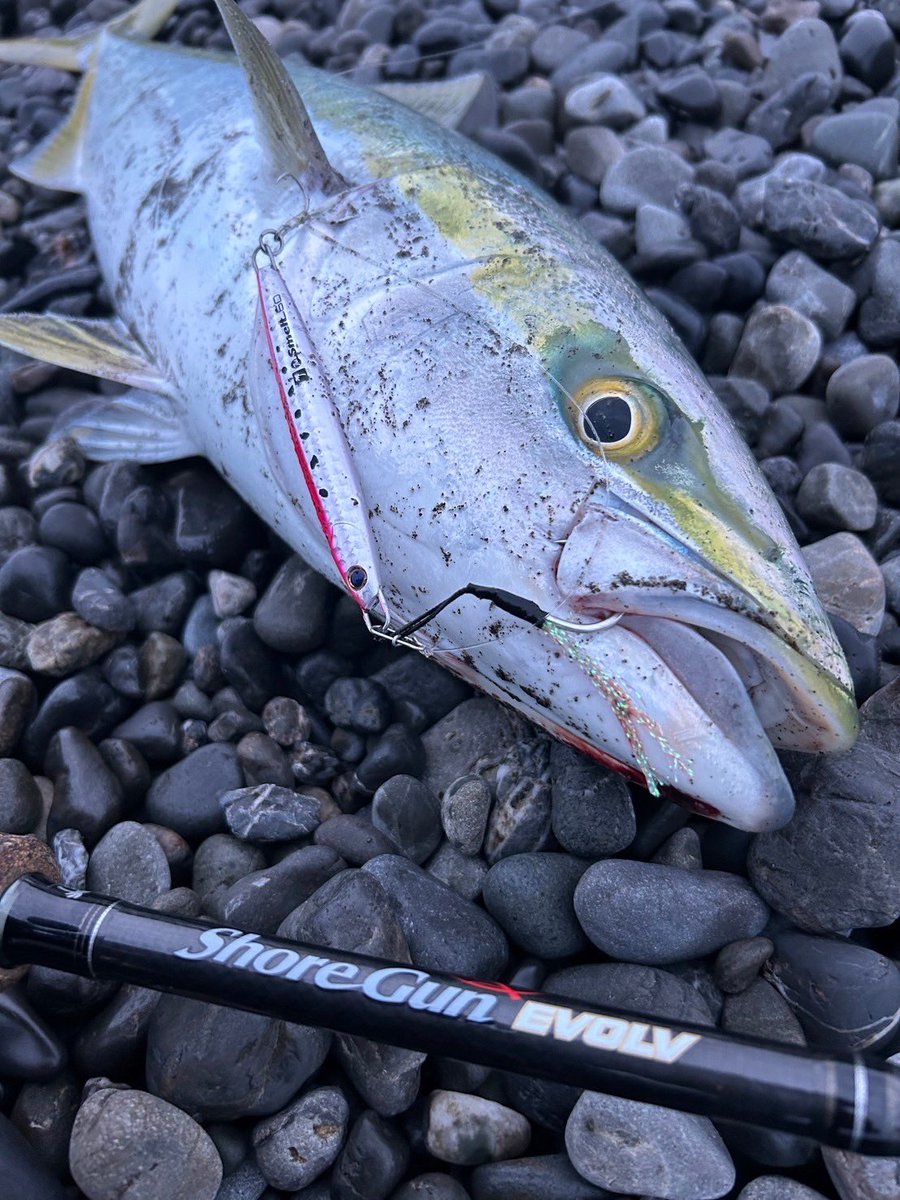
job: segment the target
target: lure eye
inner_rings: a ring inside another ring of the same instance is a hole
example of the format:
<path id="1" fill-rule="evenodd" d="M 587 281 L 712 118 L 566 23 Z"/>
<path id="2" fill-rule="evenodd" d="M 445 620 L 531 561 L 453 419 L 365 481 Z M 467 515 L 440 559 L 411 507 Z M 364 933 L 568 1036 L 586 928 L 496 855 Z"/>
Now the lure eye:
<path id="1" fill-rule="evenodd" d="M 606 457 L 617 459 L 634 459 L 652 448 L 658 443 L 663 410 L 661 402 L 653 390 L 631 379 L 590 379 L 571 398 L 569 408 L 575 431 L 588 447 Z"/>
<path id="2" fill-rule="evenodd" d="M 368 580 L 368 575 L 363 567 L 357 565 L 350 568 L 347 574 L 347 581 L 350 587 L 355 591 L 359 591 L 364 588 Z"/>

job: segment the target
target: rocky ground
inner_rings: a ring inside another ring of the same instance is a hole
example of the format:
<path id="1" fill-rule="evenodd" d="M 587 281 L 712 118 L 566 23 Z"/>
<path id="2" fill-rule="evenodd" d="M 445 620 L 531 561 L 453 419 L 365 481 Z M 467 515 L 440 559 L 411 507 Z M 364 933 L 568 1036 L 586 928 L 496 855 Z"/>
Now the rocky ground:
<path id="1" fill-rule="evenodd" d="M 0 377 L 0 831 L 47 831 L 68 882 L 176 912 L 552 990 L 577 998 L 814 1046 L 895 1050 L 900 988 L 891 924 L 900 910 L 900 419 L 900 238 L 898 0 L 860 6 L 852 0 L 619 0 L 561 5 L 553 0 L 250 1 L 244 4 L 279 50 L 370 83 L 484 71 L 491 81 L 469 132 L 553 192 L 642 283 L 702 364 L 754 451 L 790 519 L 852 664 L 864 725 L 857 749 L 827 761 L 790 756 L 799 814 L 785 830 L 755 838 L 688 816 L 557 745 L 420 658 L 373 648 L 348 603 L 285 550 L 211 471 L 197 461 L 160 469 L 86 464 L 76 449 L 43 444 L 52 418 L 95 384 L 6 354 Z M 25 986 L 0 998 L 0 1165 L 20 1171 L 22 1197 L 152 1200 L 271 1200 L 291 1193 L 314 1200 L 585 1200 L 605 1194 L 753 1200 L 888 1200 L 900 1194 L 900 1162 L 824 1151 L 807 1142 L 551 1085 L 184 1000 L 33 969 Z M 0 69 L 0 306 L 98 316 L 109 311 L 78 200 L 29 188 L 7 173 L 8 161 L 61 121 L 74 81 L 53 69 Z M 0 16 L 4 35 L 66 32 L 122 11 L 121 0 L 8 0 Z M 165 34 L 193 46 L 227 44 L 209 0 L 185 0 Z"/>

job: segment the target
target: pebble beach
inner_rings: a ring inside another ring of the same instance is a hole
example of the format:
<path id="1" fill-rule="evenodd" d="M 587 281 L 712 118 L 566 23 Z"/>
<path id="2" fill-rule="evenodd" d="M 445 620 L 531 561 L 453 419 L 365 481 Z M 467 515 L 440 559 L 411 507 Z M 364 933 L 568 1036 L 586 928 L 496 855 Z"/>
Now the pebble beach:
<path id="1" fill-rule="evenodd" d="M 160 466 L 87 462 L 75 442 L 48 438 L 55 417 L 109 385 L 0 350 L 0 833 L 36 833 L 51 845 L 68 886 L 120 897 L 156 910 L 565 997 L 833 1052 L 900 1053 L 900 429 L 900 0 L 575 0 L 240 0 L 275 49 L 364 84 L 484 76 L 461 130 L 552 194 L 635 277 L 693 354 L 756 457 L 790 523 L 850 664 L 862 721 L 857 745 L 841 755 L 781 754 L 798 803 L 786 828 L 754 836 L 707 820 L 623 781 L 418 655 L 373 642 L 355 606 L 286 547 L 201 459 Z M 673 1200 L 898 1200 L 900 1161 L 823 1148 L 803 1137 L 710 1119 L 142 989 L 36 968 L 0 997 L 0 1167 L 18 1200 L 594 1200 L 613 1196 Z M 78 81 L 52 68 L 0 66 L 0 310 L 111 315 L 80 198 L 30 186 L 7 167 L 64 119 Z M 0 35 L 49 37 L 82 32 L 128 9 L 124 0 L 4 0 Z M 184 0 L 160 36 L 187 46 L 230 49 L 212 0 Z"/>

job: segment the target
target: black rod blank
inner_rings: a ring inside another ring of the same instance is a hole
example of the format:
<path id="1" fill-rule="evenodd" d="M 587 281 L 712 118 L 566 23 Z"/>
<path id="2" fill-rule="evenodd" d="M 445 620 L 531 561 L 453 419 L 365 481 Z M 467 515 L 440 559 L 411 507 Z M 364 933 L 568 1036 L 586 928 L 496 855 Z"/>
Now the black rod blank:
<path id="1" fill-rule="evenodd" d="M 571 999 L 419 970 L 409 966 L 170 916 L 102 896 L 65 889 L 34 875 L 23 875 L 0 895 L 0 968 L 36 963 L 85 976 L 121 981 L 438 1054 L 692 1112 L 774 1128 L 867 1154 L 900 1154 L 900 1072 L 858 1057 L 839 1058 L 775 1043 L 729 1036 L 702 1026 L 669 1023 L 630 1012 L 584 1008 Z"/>

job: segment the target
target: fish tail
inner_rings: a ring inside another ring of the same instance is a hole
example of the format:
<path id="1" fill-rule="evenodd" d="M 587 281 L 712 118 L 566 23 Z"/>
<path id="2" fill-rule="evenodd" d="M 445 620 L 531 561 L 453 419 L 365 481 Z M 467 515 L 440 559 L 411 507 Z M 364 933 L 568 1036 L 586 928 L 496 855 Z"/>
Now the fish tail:
<path id="1" fill-rule="evenodd" d="M 180 0 L 141 0 L 133 8 L 96 29 L 68 37 L 12 39 L 0 42 L 0 62 L 42 66 L 82 73 L 84 77 L 71 111 L 65 123 L 12 165 L 12 169 L 20 178 L 46 188 L 78 192 L 82 190 L 81 161 L 93 82 L 92 62 L 103 34 L 108 31 L 141 38 L 151 38 L 161 29 Z"/>
<path id="2" fill-rule="evenodd" d="M 89 71 L 94 51 L 104 29 L 142 38 L 152 38 L 164 25 L 180 0 L 140 0 L 133 8 L 97 28 L 73 35 L 47 38 L 28 38 L 0 40 L 0 62 L 48 67 L 80 73 Z"/>

